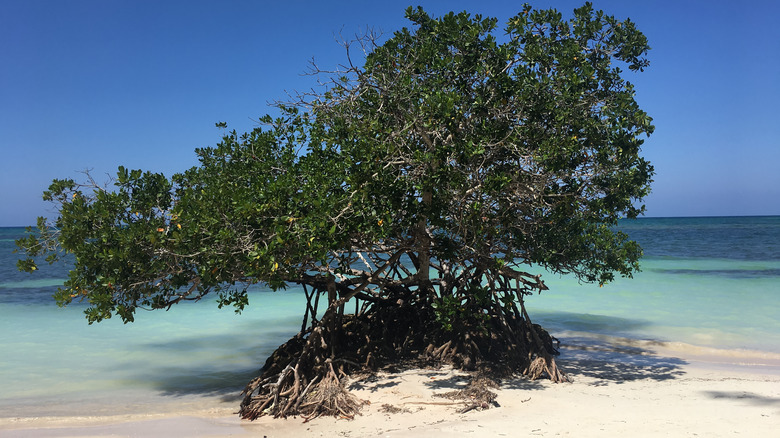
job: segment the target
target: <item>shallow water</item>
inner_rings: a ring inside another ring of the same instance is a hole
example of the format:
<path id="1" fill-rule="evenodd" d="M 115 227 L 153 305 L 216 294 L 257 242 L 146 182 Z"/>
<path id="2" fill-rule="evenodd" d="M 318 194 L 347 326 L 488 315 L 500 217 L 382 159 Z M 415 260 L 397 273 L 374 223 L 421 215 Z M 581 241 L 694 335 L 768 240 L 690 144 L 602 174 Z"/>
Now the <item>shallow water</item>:
<path id="1" fill-rule="evenodd" d="M 748 262 L 702 259 L 677 259 L 648 257 L 642 263 L 643 271 L 635 275 L 633 279 L 620 279 L 602 288 L 592 285 L 581 285 L 568 278 L 548 277 L 547 282 L 550 290 L 528 299 L 528 306 L 541 324 L 551 330 L 581 330 L 613 335 L 682 342 L 712 347 L 753 349 L 780 352 L 780 274 L 780 261 L 752 261 Z"/>
<path id="2" fill-rule="evenodd" d="M 299 329 L 304 302 L 299 291 L 272 292 L 258 288 L 250 293 L 250 305 L 241 316 L 217 307 L 212 300 L 178 305 L 168 312 L 140 312 L 133 324 L 124 325 L 118 319 L 88 326 L 79 305 L 59 309 L 50 297 L 66 276 L 67 265 L 46 267 L 33 275 L 16 272 L 12 240 L 22 236 L 21 228 L 0 228 L 0 417 L 141 412 L 209 406 L 235 406 L 239 390 L 254 375 L 270 353 Z M 526 299 L 531 317 L 566 343 L 566 337 L 578 332 L 675 342 L 680 345 L 780 352 L 780 217 L 753 218 L 693 218 L 643 219 L 620 225 L 646 249 L 641 271 L 632 279 L 620 279 L 604 287 L 578 284 L 573 278 L 545 275 L 550 290 Z"/>

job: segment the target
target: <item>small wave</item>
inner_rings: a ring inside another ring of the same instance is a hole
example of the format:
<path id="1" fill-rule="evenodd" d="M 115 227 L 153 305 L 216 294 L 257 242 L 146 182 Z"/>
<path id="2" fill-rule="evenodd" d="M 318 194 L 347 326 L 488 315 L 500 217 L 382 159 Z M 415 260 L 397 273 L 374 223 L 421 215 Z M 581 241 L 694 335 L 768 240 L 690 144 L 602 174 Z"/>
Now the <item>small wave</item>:
<path id="1" fill-rule="evenodd" d="M 721 269 L 652 269 L 653 272 L 664 274 L 681 275 L 720 276 L 718 277 L 741 278 L 757 278 L 776 277 L 780 276 L 780 269 L 729 269 L 725 270 Z"/>
<path id="2" fill-rule="evenodd" d="M 23 289 L 42 288 L 62 286 L 67 279 L 61 278 L 48 278 L 46 279 L 24 280 L 20 281 L 0 283 L 0 290 L 5 289 Z"/>

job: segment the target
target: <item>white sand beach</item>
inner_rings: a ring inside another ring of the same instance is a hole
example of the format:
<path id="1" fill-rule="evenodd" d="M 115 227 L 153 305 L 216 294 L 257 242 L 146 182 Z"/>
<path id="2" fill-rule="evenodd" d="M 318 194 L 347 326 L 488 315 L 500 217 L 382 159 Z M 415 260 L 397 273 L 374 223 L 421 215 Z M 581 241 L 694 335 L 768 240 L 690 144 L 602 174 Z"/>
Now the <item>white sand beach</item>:
<path id="1" fill-rule="evenodd" d="M 497 391 L 499 407 L 459 414 L 463 404 L 435 396 L 463 387 L 469 376 L 449 369 L 423 369 L 385 373 L 350 384 L 356 396 L 369 402 L 354 420 L 318 418 L 306 423 L 302 418 L 275 419 L 262 418 L 253 422 L 242 421 L 224 405 L 210 410 L 164 414 L 0 419 L 0 437 L 261 437 L 427 437 L 565 436 L 584 437 L 625 436 L 640 437 L 672 436 L 677 437 L 773 436 L 780 428 L 780 354 L 706 349 L 671 343 L 663 344 L 612 338 L 592 338 L 589 342 L 564 347 L 559 362 L 572 379 L 572 383 L 560 384 L 516 378 L 504 381 Z"/>

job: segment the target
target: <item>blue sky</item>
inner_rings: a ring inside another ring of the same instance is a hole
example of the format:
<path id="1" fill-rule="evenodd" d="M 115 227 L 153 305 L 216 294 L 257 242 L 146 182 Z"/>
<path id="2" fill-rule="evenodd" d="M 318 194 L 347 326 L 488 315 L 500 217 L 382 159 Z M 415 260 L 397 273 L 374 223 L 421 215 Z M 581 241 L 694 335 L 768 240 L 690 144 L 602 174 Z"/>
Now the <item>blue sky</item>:
<path id="1" fill-rule="evenodd" d="M 258 117 L 268 112 L 267 102 L 285 97 L 285 90 L 305 90 L 316 84 L 313 78 L 302 75 L 312 58 L 322 67 L 333 67 L 346 58 L 336 39 L 340 33 L 347 38 L 370 27 L 389 33 L 407 24 L 402 16 L 408 1 L 275 1 L 1 0 L 0 5 L 0 226 L 29 225 L 39 216 L 55 216 L 39 196 L 53 178 L 77 177 L 86 168 L 102 181 L 120 165 L 173 174 L 196 164 L 193 148 L 214 145 L 222 134 L 213 124 L 222 120 L 241 132 L 254 128 Z M 642 74 L 629 74 L 628 79 L 636 84 L 639 103 L 655 119 L 656 133 L 645 142 L 644 153 L 657 170 L 652 194 L 647 198 L 648 216 L 780 215 L 780 45 L 780 1 L 653 1 L 593 0 L 594 6 L 620 18 L 630 17 L 649 38 L 651 67 Z M 432 15 L 464 10 L 505 20 L 521 10 L 522 1 L 418 1 Z M 567 14 L 583 1 L 536 1 L 533 7 L 555 7 Z"/>

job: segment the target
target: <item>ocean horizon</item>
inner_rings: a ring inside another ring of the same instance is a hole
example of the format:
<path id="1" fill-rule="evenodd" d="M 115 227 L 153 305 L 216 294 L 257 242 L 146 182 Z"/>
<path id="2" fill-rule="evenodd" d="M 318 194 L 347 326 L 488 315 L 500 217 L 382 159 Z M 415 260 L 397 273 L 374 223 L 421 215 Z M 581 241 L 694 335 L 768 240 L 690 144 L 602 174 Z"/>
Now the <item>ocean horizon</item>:
<path id="1" fill-rule="evenodd" d="M 124 324 L 117 318 L 89 326 L 83 314 L 85 305 L 76 303 L 64 309 L 56 306 L 51 296 L 67 275 L 68 265 L 43 266 L 34 274 L 20 273 L 15 268 L 14 240 L 24 235 L 24 227 L 0 227 L 0 352 L 0 417 L 69 415 L 130 412 L 166 409 L 236 405 L 241 388 L 255 375 L 273 350 L 299 331 L 305 301 L 297 288 L 274 292 L 260 286 L 250 290 L 250 306 L 239 316 L 230 309 L 217 309 L 216 298 L 177 305 L 169 311 L 139 312 L 133 324 Z M 542 273 L 549 290 L 526 298 L 530 316 L 563 343 L 579 342 L 584 335 L 616 337 L 671 343 L 688 348 L 726 349 L 734 352 L 780 354 L 780 320 L 778 314 L 780 291 L 780 216 L 740 216 L 730 217 L 643 218 L 621 222 L 620 227 L 641 244 L 646 255 L 641 262 L 642 270 L 631 279 L 620 278 L 600 289 L 598 285 L 580 284 L 575 278 Z"/>

